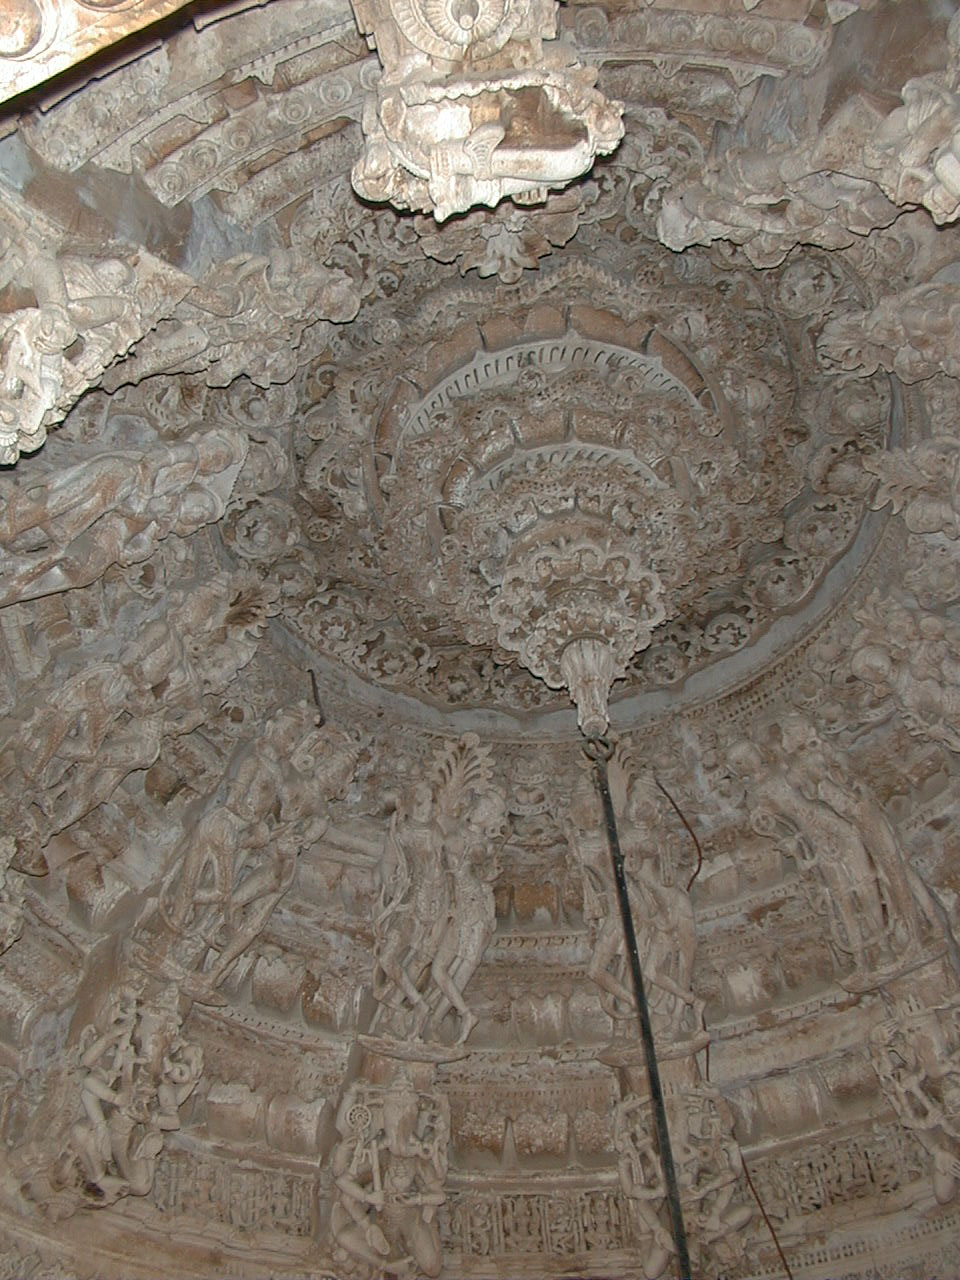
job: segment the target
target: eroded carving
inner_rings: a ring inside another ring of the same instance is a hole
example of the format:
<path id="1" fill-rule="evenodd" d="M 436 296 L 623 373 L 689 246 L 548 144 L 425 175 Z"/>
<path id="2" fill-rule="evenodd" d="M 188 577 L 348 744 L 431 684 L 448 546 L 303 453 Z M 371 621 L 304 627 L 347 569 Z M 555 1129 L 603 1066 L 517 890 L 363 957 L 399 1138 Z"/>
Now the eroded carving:
<path id="1" fill-rule="evenodd" d="M 15 463 L 21 452 L 33 452 L 43 444 L 48 428 L 61 420 L 86 388 L 97 384 L 108 366 L 154 326 L 160 316 L 186 293 L 192 282 L 184 275 L 143 250 L 130 261 L 114 257 L 88 259 L 66 254 L 56 257 L 25 231 L 19 244 L 8 252 L 9 264 L 21 266 L 23 283 L 30 286 L 39 304 L 0 315 L 0 464 Z"/>

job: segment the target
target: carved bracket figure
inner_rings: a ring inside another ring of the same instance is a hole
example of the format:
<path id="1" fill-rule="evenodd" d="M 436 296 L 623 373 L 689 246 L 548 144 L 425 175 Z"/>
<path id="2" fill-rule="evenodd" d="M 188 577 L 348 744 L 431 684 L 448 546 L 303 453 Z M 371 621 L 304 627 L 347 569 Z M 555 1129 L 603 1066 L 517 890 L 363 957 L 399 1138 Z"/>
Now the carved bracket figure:
<path id="1" fill-rule="evenodd" d="M 432 214 L 438 222 L 478 205 L 494 206 L 507 196 L 522 204 L 543 202 L 551 189 L 564 187 L 589 169 L 596 156 L 612 152 L 623 137 L 622 104 L 609 101 L 595 88 L 596 69 L 579 66 L 572 49 L 556 39 L 556 4 L 548 0 L 459 0 L 443 6 L 426 0 L 353 0 L 358 26 L 378 52 L 385 71 L 364 109 L 365 151 L 352 172 L 353 188 L 364 198 Z"/>

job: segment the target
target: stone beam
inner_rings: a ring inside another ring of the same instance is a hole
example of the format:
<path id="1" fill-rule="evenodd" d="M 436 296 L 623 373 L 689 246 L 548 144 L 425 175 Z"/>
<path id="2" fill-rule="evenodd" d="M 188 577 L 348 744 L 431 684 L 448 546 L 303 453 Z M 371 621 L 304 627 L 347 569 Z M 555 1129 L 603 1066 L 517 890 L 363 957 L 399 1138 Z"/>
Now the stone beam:
<path id="1" fill-rule="evenodd" d="M 186 6 L 190 0 L 29 0 L 5 0 L 0 9 L 0 101 L 4 101 L 49 79 L 69 67 L 116 43 L 127 36 Z"/>

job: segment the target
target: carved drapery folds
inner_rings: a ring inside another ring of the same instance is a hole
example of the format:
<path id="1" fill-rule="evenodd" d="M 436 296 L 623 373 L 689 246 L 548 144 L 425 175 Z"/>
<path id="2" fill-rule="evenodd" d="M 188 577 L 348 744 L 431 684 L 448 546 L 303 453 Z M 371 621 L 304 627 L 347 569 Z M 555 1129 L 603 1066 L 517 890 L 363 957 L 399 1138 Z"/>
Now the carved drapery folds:
<path id="1" fill-rule="evenodd" d="M 588 170 L 597 156 L 611 152 L 623 137 L 622 104 L 609 101 L 595 88 L 596 69 L 580 66 L 572 49 L 557 39 L 557 5 L 550 0 L 457 0 L 447 5 L 430 0 L 354 0 L 353 8 L 361 31 L 378 51 L 384 71 L 375 91 L 369 95 L 362 115 L 366 149 L 352 171 L 353 188 L 364 198 L 433 214 L 438 222 L 478 205 L 494 206 L 507 196 L 522 204 L 541 203 L 552 189 L 565 186 Z"/>

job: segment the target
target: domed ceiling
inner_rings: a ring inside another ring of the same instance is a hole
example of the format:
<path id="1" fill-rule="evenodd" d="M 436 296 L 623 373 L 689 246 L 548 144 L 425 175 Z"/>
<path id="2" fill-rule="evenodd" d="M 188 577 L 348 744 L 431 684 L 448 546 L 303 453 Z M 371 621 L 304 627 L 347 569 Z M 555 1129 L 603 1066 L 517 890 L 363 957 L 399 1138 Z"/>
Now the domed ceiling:
<path id="1" fill-rule="evenodd" d="M 233 0 L 229 4 L 15 0 L 0 23 L 0 949 L 0 1277 L 598 1277 L 680 1274 L 599 799 L 583 735 L 607 734 L 611 780 L 694 1276 L 949 1277 L 960 1268 L 960 846 L 960 345 L 960 27 L 951 5 L 844 0 L 562 5 L 504 0 Z"/>

